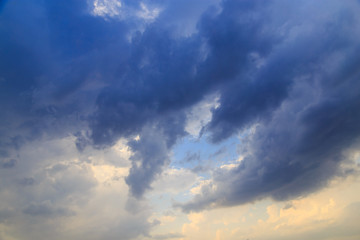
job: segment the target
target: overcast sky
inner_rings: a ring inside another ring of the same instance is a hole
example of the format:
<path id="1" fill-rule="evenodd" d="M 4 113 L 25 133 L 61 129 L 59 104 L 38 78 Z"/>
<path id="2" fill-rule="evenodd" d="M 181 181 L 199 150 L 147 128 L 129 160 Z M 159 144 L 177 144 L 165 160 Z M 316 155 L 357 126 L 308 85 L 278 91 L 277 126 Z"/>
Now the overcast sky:
<path id="1" fill-rule="evenodd" d="M 260 240 L 279 239 L 355 240 L 360 239 L 360 28 L 360 0 L 144 0 L 70 0 L 66 1 L 24 0 L 2 0 L 0 7 L 0 240 L 64 239 L 123 240 L 175 239 L 184 240 Z"/>

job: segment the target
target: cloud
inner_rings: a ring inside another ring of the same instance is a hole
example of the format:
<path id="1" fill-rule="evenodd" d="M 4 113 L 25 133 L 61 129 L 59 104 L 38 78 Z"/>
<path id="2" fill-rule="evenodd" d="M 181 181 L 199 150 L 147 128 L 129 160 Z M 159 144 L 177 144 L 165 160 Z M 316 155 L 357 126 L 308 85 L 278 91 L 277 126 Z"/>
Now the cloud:
<path id="1" fill-rule="evenodd" d="M 160 240 L 167 239 L 176 239 L 183 238 L 184 236 L 183 234 L 177 233 L 171 233 L 167 234 L 161 234 L 152 236 L 152 239 L 156 239 Z"/>
<path id="2" fill-rule="evenodd" d="M 130 158 L 132 161 L 132 165 L 128 177 L 126 178 L 126 182 L 130 187 L 130 191 L 134 197 L 141 198 L 146 190 L 151 188 L 151 184 L 161 173 L 164 167 L 170 163 L 170 159 L 169 152 L 171 148 L 175 143 L 178 137 L 185 135 L 184 126 L 184 115 L 176 115 L 174 116 L 169 116 L 156 125 L 155 126 L 145 127 L 139 136 L 139 140 L 133 140 L 128 143 L 131 149 L 134 153 Z"/>
<path id="3" fill-rule="evenodd" d="M 123 239 L 134 239 L 143 236 L 148 236 L 153 224 L 148 221 L 151 214 L 148 205 L 142 203 L 136 212 L 130 212 L 126 210 L 127 194 L 129 190 L 124 180 L 129 171 L 129 153 L 120 140 L 115 146 L 104 151 L 88 147 L 79 154 L 74 143 L 75 137 L 71 137 L 49 140 L 39 139 L 23 146 L 18 152 L 19 156 L 15 167 L 11 169 L 1 169 L 2 173 L 0 188 L 0 194 L 3 200 L 0 204 L 0 224 L 4 238 L 31 239 L 41 239 L 45 236 L 55 236 L 55 239 L 78 239 L 83 237 L 94 240 L 101 239 L 117 239 L 120 234 Z M 119 160 L 120 164 L 111 164 L 114 159 Z M 126 165 L 122 162 L 127 161 Z"/>
<path id="4" fill-rule="evenodd" d="M 15 160 L 17 159 L 6 159 L 2 161 L 1 167 L 4 168 L 11 168 L 15 167 L 17 161 Z"/>
<path id="5" fill-rule="evenodd" d="M 315 21 L 301 20 L 301 29 L 296 29 L 297 35 L 283 38 L 265 59 L 265 65 L 255 74 L 255 78 L 251 77 L 248 83 L 239 81 L 229 87 L 220 98 L 220 107 L 213 111 L 213 117 L 208 126 L 211 136 L 211 140 L 217 142 L 251 126 L 255 126 L 255 133 L 245 135 L 242 147 L 245 159 L 235 168 L 215 170 L 212 182 L 202 188 L 201 193 L 195 196 L 193 200 L 183 205 L 183 211 L 197 211 L 208 208 L 238 205 L 268 197 L 278 200 L 284 200 L 305 195 L 324 187 L 333 176 L 344 176 L 340 164 L 347 160 L 344 151 L 358 148 L 359 130 L 356 123 L 359 119 L 359 95 L 353 89 L 358 87 L 359 72 L 356 70 L 360 63 L 359 58 L 354 55 L 359 47 L 348 28 L 343 26 L 350 26 L 357 36 L 360 30 L 356 26 L 359 20 L 351 9 L 351 5 L 342 5 L 339 10 L 325 9 L 323 15 L 333 13 L 337 18 L 327 18 Z M 312 10 L 305 8 L 304 13 Z"/>
<path id="6" fill-rule="evenodd" d="M 74 214 L 70 211 L 66 209 L 62 208 L 56 208 L 52 206 L 50 202 L 43 202 L 38 204 L 34 203 L 29 204 L 24 210 L 23 208 L 23 213 L 33 216 L 43 216 L 47 217 L 52 216 L 66 216 Z"/>
<path id="7" fill-rule="evenodd" d="M 195 215 L 192 213 L 188 214 L 188 221 L 183 222 L 183 228 L 184 239 L 206 239 L 218 237 L 222 239 L 295 239 L 357 239 L 360 233 L 357 227 L 358 209 L 358 194 L 354 194 L 359 185 L 358 177 L 353 177 L 343 181 L 333 181 L 329 188 L 324 189 L 308 196 L 294 199 L 286 202 L 278 202 L 267 199 L 254 203 L 246 204 L 239 206 L 215 209 L 208 211 L 204 211 Z M 200 216 L 200 221 L 194 216 Z"/>
<path id="8" fill-rule="evenodd" d="M 1 47 L 0 68 L 0 105 L 3 114 L 0 120 L 0 143 L 1 171 L 8 177 L 14 169 L 18 188 L 46 188 L 39 196 L 59 194 L 47 208 L 42 205 L 44 199 L 37 199 L 28 189 L 25 194 L 29 194 L 22 206 L 25 212 L 55 212 L 62 207 L 60 202 L 79 192 L 85 198 L 97 186 L 88 165 L 97 161 L 85 156 L 95 149 L 107 151 L 116 145 L 120 139 L 129 146 L 131 163 L 121 158 L 117 165 L 132 165 L 125 180 L 132 196 L 141 200 L 171 161 L 171 150 L 178 140 L 189 134 L 199 134 L 215 144 L 238 135 L 242 135 L 241 155 L 245 157 L 236 167 L 215 169 L 212 178 L 204 184 L 192 201 L 181 206 L 186 211 L 196 211 L 208 208 L 238 205 L 268 197 L 283 200 L 305 195 L 324 187 L 333 176 L 346 176 L 341 166 L 348 160 L 343 153 L 357 147 L 360 134 L 359 95 L 359 31 L 358 1 L 297 2 L 277 1 L 191 1 L 120 1 L 72 1 L 67 3 L 35 1 L 7 1 L 1 9 L 0 42 Z M 84 161 L 70 162 L 60 158 L 36 160 L 34 151 L 25 147 L 43 140 L 62 139 L 69 136 L 76 136 L 72 141 Z M 32 160 L 28 164 L 19 153 L 26 149 Z M 4 184 L 12 181 L 5 179 Z"/>
<path id="9" fill-rule="evenodd" d="M 188 9 L 188 4 L 175 4 L 163 5 L 163 11 L 149 23 L 145 24 L 131 16 L 122 18 L 108 17 L 103 18 L 90 11 L 86 1 L 72 1 L 67 5 L 34 1 L 23 5 L 8 3 L 2 16 L 7 24 L 2 25 L 1 30 L 8 38 L 1 38 L 1 43 L 7 51 L 3 58 L 8 60 L 1 62 L 2 76 L 2 89 L 6 89 L 2 103 L 7 114 L 3 117 L 1 145 L 6 154 L 15 154 L 17 146 L 45 135 L 56 137 L 72 134 L 78 137 L 77 146 L 80 151 L 92 144 L 100 149 L 114 145 L 120 137 L 130 139 L 152 127 L 156 128 L 162 133 L 152 138 L 158 146 L 166 144 L 160 160 L 154 156 L 150 157 L 143 155 L 150 151 L 131 143 L 135 155 L 131 158 L 143 162 L 138 166 L 134 163 L 127 181 L 131 187 L 131 191 L 136 197 L 141 197 L 169 161 L 166 156 L 176 140 L 186 134 L 185 130 L 189 108 L 203 99 L 217 86 L 221 85 L 236 75 L 238 66 L 247 59 L 246 55 L 254 41 L 250 40 L 236 53 L 225 47 L 228 43 L 222 41 L 230 41 L 234 44 L 245 39 L 245 35 L 234 35 L 227 39 L 227 34 L 216 36 L 211 33 L 213 22 L 219 28 L 215 31 L 221 32 L 222 18 L 216 16 L 217 10 L 207 12 L 200 22 L 197 32 L 189 36 L 175 33 L 172 28 L 177 20 L 183 17 L 172 14 L 178 7 Z M 191 21 L 186 24 L 193 28 L 203 12 L 216 1 L 206 4 L 200 0 L 189 14 Z M 119 11 L 124 7 L 154 9 L 147 3 L 122 1 Z M 111 8 L 113 2 L 107 1 L 105 9 Z M 225 60 L 234 64 L 224 65 Z M 240 5 L 237 9 L 246 12 Z M 244 6 L 254 9 L 252 4 Z M 256 35 L 256 30 L 248 33 Z M 148 169 L 141 166 L 153 166 Z M 24 32 L 22 26 L 27 26 Z M 10 37 L 16 41 L 9 41 Z"/>
<path id="10" fill-rule="evenodd" d="M 161 176 L 154 182 L 154 191 L 157 192 L 162 193 L 164 192 L 172 194 L 178 194 L 182 192 L 186 192 L 196 181 L 198 176 L 189 170 L 183 169 L 178 169 L 170 168 L 163 172 Z"/>

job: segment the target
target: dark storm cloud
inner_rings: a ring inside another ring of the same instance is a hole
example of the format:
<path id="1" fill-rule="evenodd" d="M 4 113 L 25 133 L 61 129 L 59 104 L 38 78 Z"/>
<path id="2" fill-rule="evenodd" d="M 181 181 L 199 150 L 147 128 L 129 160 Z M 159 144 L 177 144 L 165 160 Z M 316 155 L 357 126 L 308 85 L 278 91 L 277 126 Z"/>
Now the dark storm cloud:
<path id="1" fill-rule="evenodd" d="M 163 7 L 158 18 L 149 20 L 135 15 L 141 8 L 141 1 L 122 1 L 122 7 L 128 11 L 127 15 L 115 17 L 91 15 L 89 1 L 58 1 L 8 1 L 0 14 L 0 104 L 3 114 L 0 120 L 0 156 L 10 159 L 22 144 L 45 135 L 55 137 L 73 135 L 77 137 L 76 146 L 82 152 L 90 143 L 99 148 L 109 147 L 121 138 L 127 138 L 132 152 L 132 167 L 126 181 L 133 196 L 141 198 L 169 162 L 171 149 L 178 139 L 185 135 L 186 111 L 213 91 L 220 95 L 220 106 L 212 111 L 212 119 L 202 132 L 210 136 L 211 142 L 219 142 L 257 124 L 257 130 L 244 141 L 245 159 L 236 169 L 215 171 L 213 187 L 205 186 L 202 193 L 186 206 L 184 210 L 197 210 L 213 205 L 234 205 L 270 196 L 276 199 L 285 199 L 313 191 L 325 185 L 330 178 L 339 173 L 339 167 L 344 159 L 342 152 L 355 143 L 360 133 L 356 123 L 360 120 L 356 110 L 359 106 L 359 43 L 359 20 L 354 10 L 359 8 L 359 2 L 320 1 L 315 3 L 308 1 L 291 2 L 285 1 L 222 1 L 221 5 L 208 8 L 200 1 L 196 1 L 192 10 L 177 14 L 175 9 L 189 9 L 190 1 L 178 2 L 144 1 L 150 8 Z M 196 19 L 204 12 L 197 23 L 180 24 L 183 18 Z M 176 28 L 180 26 L 189 29 L 182 31 Z M 133 140 L 139 134 L 140 140 Z"/>
<path id="2" fill-rule="evenodd" d="M 150 122 L 164 126 L 163 137 L 167 139 L 169 148 L 175 143 L 177 138 L 184 135 L 185 119 L 180 116 L 186 108 L 196 103 L 216 87 L 220 87 L 227 82 L 231 82 L 236 75 L 245 67 L 248 60 L 247 54 L 253 50 L 260 47 L 262 52 L 268 48 L 269 43 L 260 38 L 261 21 L 259 15 L 253 19 L 252 15 L 257 9 L 259 4 L 244 3 L 230 6 L 244 15 L 244 19 L 237 22 L 225 12 L 217 16 L 213 10 L 206 13 L 199 24 L 199 33 L 186 38 L 174 38 L 170 30 L 162 26 L 162 22 L 156 22 L 147 28 L 143 34 L 137 34 L 132 41 L 130 57 L 127 64 L 127 70 L 117 83 L 113 84 L 102 92 L 97 99 L 97 109 L 91 122 L 92 138 L 95 144 L 104 145 L 111 144 L 122 136 L 130 136 L 140 132 L 144 125 Z M 159 161 L 156 157 L 151 157 L 138 166 L 134 163 L 127 181 L 133 193 L 138 192 L 135 196 L 140 196 L 152 181 L 154 176 L 158 174 L 167 161 L 163 160 Z M 176 124 L 178 128 L 163 122 L 167 115 L 175 111 L 179 112 Z M 146 159 L 143 153 L 139 152 L 134 155 L 142 155 L 141 159 Z M 233 31 L 238 28 L 244 31 Z M 227 28 L 223 28 L 228 24 L 232 24 Z M 132 147 L 135 152 L 138 148 Z M 152 152 L 146 149 L 145 153 Z M 158 144 L 163 144 L 160 139 Z M 150 164 L 152 167 L 144 167 Z"/>
<path id="3" fill-rule="evenodd" d="M 339 166 L 346 161 L 345 151 L 358 148 L 360 132 L 359 124 L 360 118 L 359 110 L 360 102 L 359 92 L 360 86 L 360 59 L 358 55 L 359 44 L 354 35 L 359 36 L 359 19 L 349 5 L 341 5 L 338 10 L 330 9 L 323 10 L 332 13 L 331 18 L 313 22 L 313 26 L 289 41 L 280 44 L 266 59 L 265 65 L 258 72 L 252 82 L 227 89 L 221 99 L 221 107 L 213 111 L 214 115 L 208 127 L 213 131 L 212 140 L 218 141 L 229 136 L 248 125 L 258 124 L 254 134 L 246 133 L 243 147 L 245 157 L 238 167 L 228 170 L 220 169 L 214 172 L 213 182 L 203 187 L 200 194 L 196 195 L 193 200 L 181 206 L 184 211 L 196 211 L 213 207 L 237 205 L 268 197 L 278 200 L 284 200 L 304 195 L 324 187 L 333 176 L 345 176 L 347 171 Z M 303 19 L 303 27 L 310 23 Z M 311 8 L 305 11 L 311 14 Z M 354 3 L 358 10 L 360 5 Z"/>
<path id="4" fill-rule="evenodd" d="M 244 48 L 249 51 L 253 50 L 253 54 L 248 55 L 240 51 L 238 59 L 241 57 L 250 57 L 254 64 L 247 67 L 245 73 L 237 76 L 237 80 L 232 82 L 226 86 L 222 92 L 220 100 L 221 107 L 213 110 L 213 116 L 211 121 L 207 127 L 212 132 L 211 141 L 218 142 L 227 138 L 236 132 L 258 121 L 265 120 L 270 117 L 272 112 L 288 97 L 288 93 L 292 86 L 294 81 L 306 74 L 315 74 L 315 66 L 326 60 L 335 49 L 338 51 L 344 50 L 347 46 L 348 42 L 347 36 L 351 32 L 341 29 L 341 25 L 348 25 L 351 19 L 346 19 L 345 13 L 340 12 L 334 21 L 330 19 L 324 25 L 315 27 L 308 29 L 301 29 L 302 26 L 297 30 L 292 29 L 292 26 L 285 30 L 292 35 L 291 31 L 298 31 L 299 36 L 294 39 L 286 35 L 281 39 L 277 39 L 276 35 L 266 36 L 262 35 L 257 46 L 252 42 L 258 40 L 251 36 Z M 261 21 L 257 21 L 260 26 L 262 31 L 280 31 L 279 26 L 272 26 L 273 19 L 269 19 L 267 25 Z M 234 16 L 238 11 L 234 9 L 232 4 L 225 4 L 223 12 L 228 16 Z M 235 47 L 227 46 L 220 51 L 234 51 Z M 265 20 L 269 17 L 266 12 L 260 18 Z M 237 44 L 245 42 L 240 38 L 235 41 Z M 249 38 L 249 34 L 245 31 L 243 38 Z M 247 21 L 255 21 L 257 20 L 251 18 Z M 276 44 L 275 48 L 268 48 Z M 291 24 L 292 19 L 288 19 L 289 23 Z M 231 39 L 231 36 L 227 36 L 226 39 Z M 235 59 L 235 64 L 240 61 Z M 292 24 L 304 24 L 295 22 Z M 344 30 L 345 36 L 341 35 Z M 240 62 L 244 64 L 245 59 Z M 254 6 L 257 1 L 253 1 Z M 230 17 L 222 17 L 225 19 Z"/>
<path id="5" fill-rule="evenodd" d="M 257 16 L 253 24 L 251 15 L 256 9 L 256 4 L 246 2 L 232 6 L 245 15 L 244 20 L 238 23 L 225 17 L 227 13 L 216 16 L 216 11 L 209 11 L 200 23 L 198 33 L 187 37 L 176 37 L 166 22 L 166 16 L 171 17 L 166 11 L 154 22 L 147 25 L 143 33 L 132 31 L 141 25 L 140 20 L 131 19 L 121 21 L 92 16 L 88 13 L 89 7 L 85 1 L 72 1 L 67 4 L 57 3 L 43 3 L 35 1 L 23 6 L 9 3 L 3 17 L 7 23 L 2 31 L 17 41 L 9 41 L 7 37 L 2 38 L 4 54 L 2 65 L 2 76 L 5 95 L 5 105 L 10 113 L 5 116 L 5 126 L 12 122 L 10 130 L 4 129 L 3 145 L 11 145 L 10 139 L 17 137 L 25 141 L 40 136 L 44 133 L 57 135 L 72 133 L 79 138 L 76 143 L 79 150 L 83 150 L 91 142 L 97 146 L 104 147 L 114 144 L 121 137 L 132 137 L 142 132 L 144 127 L 159 126 L 162 137 L 153 137 L 162 145 L 166 142 L 166 153 L 178 138 L 185 134 L 184 127 L 187 119 L 183 117 L 186 108 L 197 102 L 216 87 L 231 80 L 242 68 L 241 64 L 246 62 L 248 52 L 257 46 L 265 48 L 261 40 L 256 40 L 260 27 Z M 138 160 L 140 155 L 143 162 L 138 166 L 134 164 L 127 181 L 131 187 L 131 192 L 137 192 L 139 197 L 144 191 L 135 188 L 146 189 L 168 160 L 145 156 L 141 151 L 150 152 L 133 144 L 134 158 Z M 191 15 L 199 15 L 204 6 L 200 3 Z M 90 134 L 79 133 L 78 128 L 83 128 L 90 125 Z M 134 8 L 141 6 L 136 1 L 127 7 Z M 222 29 L 225 24 L 231 24 L 229 29 Z M 169 11 L 173 11 L 173 5 L 168 5 Z M 245 31 L 233 31 L 236 27 Z M 234 47 L 239 43 L 239 47 L 234 52 Z M 19 16 L 14 12 L 25 12 Z M 26 32 L 21 31 L 27 26 Z"/>

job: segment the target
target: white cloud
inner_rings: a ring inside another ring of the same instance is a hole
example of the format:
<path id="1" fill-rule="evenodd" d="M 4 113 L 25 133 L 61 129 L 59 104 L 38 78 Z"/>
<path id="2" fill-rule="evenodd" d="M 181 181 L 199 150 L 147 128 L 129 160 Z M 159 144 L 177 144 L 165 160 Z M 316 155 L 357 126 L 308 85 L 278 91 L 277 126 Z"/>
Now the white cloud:
<path id="1" fill-rule="evenodd" d="M 138 17 L 143 19 L 147 21 L 148 22 L 154 21 L 159 15 L 162 9 L 154 7 L 152 8 L 145 4 L 146 3 L 142 3 L 144 2 L 140 3 L 141 10 L 138 11 L 137 14 Z"/>
<path id="2" fill-rule="evenodd" d="M 121 1 L 115 0 L 94 0 L 92 4 L 93 4 L 92 14 L 96 16 L 97 16 L 108 17 L 106 16 L 112 17 L 120 15 L 121 11 L 122 4 Z"/>
<path id="3" fill-rule="evenodd" d="M 198 136 L 202 128 L 203 127 L 209 122 L 210 122 L 212 115 L 211 109 L 215 109 L 219 107 L 219 95 L 215 93 L 208 96 L 198 103 L 191 108 L 187 115 L 188 121 L 187 119 L 187 124 L 185 128 L 186 131 L 194 137 Z"/>

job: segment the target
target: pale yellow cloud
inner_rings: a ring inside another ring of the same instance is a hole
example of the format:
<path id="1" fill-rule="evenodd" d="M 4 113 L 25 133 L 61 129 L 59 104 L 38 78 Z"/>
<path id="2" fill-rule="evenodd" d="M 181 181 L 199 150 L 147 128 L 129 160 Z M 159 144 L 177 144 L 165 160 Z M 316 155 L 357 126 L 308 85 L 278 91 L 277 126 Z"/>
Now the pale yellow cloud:
<path id="1" fill-rule="evenodd" d="M 193 213 L 186 215 L 187 219 L 182 223 L 181 233 L 185 236 L 181 240 L 207 240 L 211 239 L 216 240 L 236 240 L 240 239 L 275 240 L 298 240 L 302 239 L 331 240 L 339 240 L 346 239 L 351 240 L 360 239 L 360 217 L 353 216 L 360 212 L 360 195 L 357 190 L 360 189 L 360 182 L 358 178 L 354 177 L 350 177 L 346 180 L 334 180 L 329 187 L 317 193 L 305 197 L 284 202 L 275 202 L 270 200 L 266 200 L 235 207 L 209 210 L 199 213 Z M 179 228 L 172 228 L 168 225 L 167 231 L 172 232 L 179 231 Z M 197 188 L 191 189 L 195 194 Z"/>
<path id="2" fill-rule="evenodd" d="M 186 224 L 183 225 L 183 233 L 185 233 L 189 231 L 198 231 L 200 230 L 199 225 L 200 222 L 204 221 L 204 215 L 201 213 L 192 213 L 187 216 L 190 223 Z"/>

